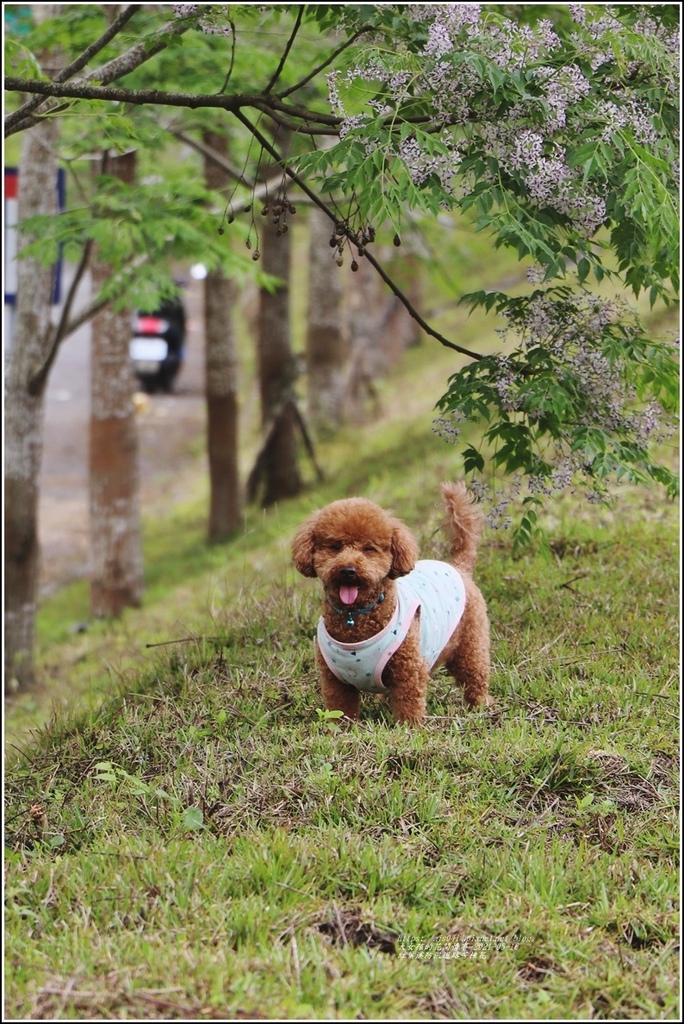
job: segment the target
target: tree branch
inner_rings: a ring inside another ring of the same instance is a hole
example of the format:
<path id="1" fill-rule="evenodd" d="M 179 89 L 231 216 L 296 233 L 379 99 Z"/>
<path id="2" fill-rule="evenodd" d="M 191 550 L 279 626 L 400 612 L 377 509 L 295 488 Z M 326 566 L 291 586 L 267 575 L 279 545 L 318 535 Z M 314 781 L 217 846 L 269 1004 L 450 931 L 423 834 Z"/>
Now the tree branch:
<path id="1" fill-rule="evenodd" d="M 101 66 L 90 70 L 75 82 L 68 85 L 58 82 L 57 78 L 51 83 L 42 82 L 42 86 L 52 86 L 51 90 L 31 88 L 31 83 L 36 84 L 34 80 L 14 79 L 19 85 L 7 85 L 13 79 L 5 78 L 5 89 L 61 98 L 98 98 L 107 99 L 116 97 L 89 95 L 83 92 L 72 93 L 73 88 L 85 88 L 90 79 L 95 78 L 105 86 L 120 77 L 131 72 L 168 46 L 167 36 L 181 34 L 187 31 L 189 26 L 181 21 L 174 21 L 162 26 L 157 35 L 157 43 L 150 40 L 148 46 L 143 42 L 136 44 L 129 50 Z M 56 113 L 62 109 L 64 105 L 54 105 L 45 110 L 39 115 L 26 115 L 8 130 L 9 114 L 5 120 L 5 137 L 27 129 L 36 124 L 42 116 Z M 91 89 L 102 88 L 90 86 Z"/>
<path id="2" fill-rule="evenodd" d="M 62 342 L 71 332 L 69 328 L 69 318 L 78 286 L 84 274 L 88 264 L 93 244 L 92 240 L 87 240 L 84 246 L 83 251 L 63 307 L 59 322 L 54 329 L 49 352 L 43 364 L 29 379 L 27 388 L 30 395 L 36 396 L 41 393 Z"/>
<path id="3" fill-rule="evenodd" d="M 283 99 L 300 89 L 334 61 L 342 52 L 349 47 L 363 34 L 371 31 L 371 27 L 365 27 L 360 29 L 355 33 L 335 50 L 320 64 L 316 67 L 306 76 L 293 86 L 286 90 L 278 94 L 279 98 Z"/>
<path id="4" fill-rule="evenodd" d="M 86 73 L 83 80 L 89 80 L 93 78 L 106 85 L 132 72 L 158 53 L 167 48 L 169 35 L 180 35 L 188 31 L 189 25 L 180 20 L 174 20 L 163 25 L 156 34 L 156 42 L 154 35 L 148 40 L 136 44 L 124 53 L 114 58 L 107 63 Z"/>
<path id="5" fill-rule="evenodd" d="M 231 51 L 229 67 L 222 88 L 219 90 L 220 94 L 225 94 L 226 89 L 230 80 L 234 68 L 236 45 L 236 30 L 235 25 L 232 19 L 228 18 L 231 31 Z"/>
<path id="6" fill-rule="evenodd" d="M 280 76 L 283 69 L 297 33 L 301 24 L 304 12 L 304 5 L 299 5 L 296 20 L 292 31 L 278 65 L 275 71 L 264 90 L 264 93 L 269 94 Z"/>
<path id="7" fill-rule="evenodd" d="M 59 83 L 66 81 L 73 75 L 77 73 L 120 32 L 124 26 L 140 8 L 141 4 L 131 4 L 121 12 L 101 36 L 83 51 L 81 55 L 56 75 L 53 81 Z M 19 123 L 28 115 L 37 109 L 44 101 L 44 97 L 34 96 L 33 98 L 6 116 L 5 125 L 10 128 Z"/>
<path id="8" fill-rule="evenodd" d="M 194 109 L 203 108 L 215 108 L 234 112 L 244 106 L 253 107 L 271 116 L 274 109 L 296 120 L 326 125 L 336 132 L 341 118 L 300 107 L 283 104 L 277 97 L 260 94 L 240 93 L 227 96 L 219 94 L 202 94 L 170 93 L 157 90 L 132 90 L 119 87 L 90 85 L 85 80 L 69 83 L 58 83 L 7 76 L 5 80 L 5 88 L 9 91 L 25 92 L 62 98 L 106 100 L 135 105 L 150 104 L 160 106 L 171 106 Z M 10 134 L 29 126 L 23 122 L 20 126 L 16 126 Z M 120 69 L 119 73 L 129 73 Z"/>
<path id="9" fill-rule="evenodd" d="M 375 269 L 385 283 L 407 310 L 409 314 L 427 334 L 433 337 L 443 345 L 474 360 L 480 360 L 484 357 L 451 341 L 438 332 L 427 323 L 374 257 L 364 245 L 365 253 L 364 257 Z M 286 162 L 269 141 L 248 119 L 238 108 L 233 114 L 242 123 L 283 170 L 311 200 L 317 206 L 325 213 L 334 224 L 339 223 L 339 217 L 297 174 Z M 355 234 L 346 229 L 347 238 L 358 247 L 363 244 Z"/>
<path id="10" fill-rule="evenodd" d="M 135 105 L 152 105 L 196 109 L 220 109 L 234 113 L 242 107 L 253 107 L 292 130 L 300 130 L 305 124 L 307 134 L 337 135 L 343 119 L 334 115 L 312 110 L 297 104 L 285 104 L 279 96 L 260 93 L 238 93 L 226 96 L 221 93 L 203 94 L 173 93 L 156 90 L 133 90 L 120 87 L 90 85 L 87 78 L 101 76 L 104 69 L 110 69 L 106 77 L 110 80 L 136 69 L 129 62 L 136 55 L 141 63 L 151 56 L 152 52 L 134 54 L 130 51 L 109 64 L 90 72 L 82 79 L 69 83 L 51 82 L 6 76 L 5 90 L 31 93 L 69 99 L 91 99 Z M 423 125 L 429 124 L 429 118 L 420 114 L 397 119 L 395 115 L 389 115 L 384 122 L 389 125 L 408 123 Z M 35 116 L 25 118 L 4 133 L 8 136 L 32 126 L 40 119 Z M 450 122 L 444 120 L 437 126 L 431 125 L 426 129 L 431 132 L 440 130 Z M 64 108 L 62 104 L 47 109 L 41 116 L 54 113 Z M 161 44 L 154 52 L 162 50 Z"/>
<path id="11" fill-rule="evenodd" d="M 202 141 L 194 138 L 180 131 L 175 130 L 170 133 L 176 138 L 193 148 L 223 170 L 235 180 L 250 189 L 250 195 L 243 200 L 237 201 L 230 200 L 230 207 L 234 213 L 242 212 L 255 200 L 259 200 L 276 193 L 282 180 L 281 173 L 269 181 L 258 184 L 246 178 L 243 173 L 222 155 Z M 304 195 L 300 201 L 305 206 L 310 205 L 309 197 Z"/>
<path id="12" fill-rule="evenodd" d="M 268 115 L 275 124 L 295 133 L 304 131 L 306 135 L 311 136 L 339 137 L 339 128 L 326 125 L 314 125 L 304 119 L 304 122 L 293 117 L 284 115 L 276 111 L 274 106 L 264 106 L 255 104 L 255 107 Z M 269 101 L 274 98 L 269 96 Z"/>
<path id="13" fill-rule="evenodd" d="M 256 189 L 256 183 L 245 178 L 243 171 L 234 165 L 220 153 L 200 139 L 196 139 L 182 131 L 171 129 L 171 134 L 180 141 L 193 148 L 202 155 L 206 157 L 223 170 L 233 179 L 251 189 Z"/>
<path id="14" fill-rule="evenodd" d="M 84 251 L 68 294 L 62 314 L 51 344 L 51 349 L 44 365 L 31 376 L 28 387 L 31 394 L 37 394 L 47 377 L 62 342 L 118 297 L 126 292 L 129 283 L 124 275 L 132 276 L 144 265 L 149 262 L 149 256 L 139 256 L 133 259 L 123 268 L 122 277 L 117 295 L 104 298 L 99 297 L 93 300 L 70 320 L 68 318 L 78 285 L 87 266 L 93 241 L 89 239 L 85 244 Z"/>

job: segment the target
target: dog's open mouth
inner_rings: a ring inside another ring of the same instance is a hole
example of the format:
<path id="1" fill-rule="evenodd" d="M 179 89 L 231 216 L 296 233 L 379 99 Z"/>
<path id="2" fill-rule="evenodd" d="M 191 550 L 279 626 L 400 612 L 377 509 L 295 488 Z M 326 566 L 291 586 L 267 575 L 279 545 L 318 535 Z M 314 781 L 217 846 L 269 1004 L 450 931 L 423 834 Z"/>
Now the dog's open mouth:
<path id="1" fill-rule="evenodd" d="M 358 596 L 359 588 L 355 586 L 341 585 L 339 592 L 340 600 L 343 605 L 352 605 L 356 600 Z"/>

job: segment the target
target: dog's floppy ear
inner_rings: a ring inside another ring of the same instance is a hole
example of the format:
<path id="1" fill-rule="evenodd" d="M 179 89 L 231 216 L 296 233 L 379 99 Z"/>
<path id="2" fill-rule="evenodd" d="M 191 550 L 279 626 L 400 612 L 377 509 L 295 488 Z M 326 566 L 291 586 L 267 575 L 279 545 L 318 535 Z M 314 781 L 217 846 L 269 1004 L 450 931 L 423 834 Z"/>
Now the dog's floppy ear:
<path id="1" fill-rule="evenodd" d="M 393 579 L 405 575 L 412 571 L 418 558 L 418 549 L 415 539 L 407 527 L 398 520 L 394 520 L 391 546 L 392 558 L 392 566 L 388 577 Z"/>
<path id="2" fill-rule="evenodd" d="M 317 515 L 313 515 L 302 525 L 294 538 L 292 545 L 292 553 L 294 565 L 298 572 L 307 577 L 316 577 L 313 561 L 315 542 L 315 524 L 317 520 Z"/>

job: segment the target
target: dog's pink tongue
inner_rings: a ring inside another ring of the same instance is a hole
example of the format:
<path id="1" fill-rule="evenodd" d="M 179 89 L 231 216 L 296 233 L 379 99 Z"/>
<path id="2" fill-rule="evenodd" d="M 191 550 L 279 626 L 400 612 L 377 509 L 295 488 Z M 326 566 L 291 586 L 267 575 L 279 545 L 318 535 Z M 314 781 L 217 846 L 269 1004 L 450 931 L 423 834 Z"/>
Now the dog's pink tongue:
<path id="1" fill-rule="evenodd" d="M 350 586 L 340 586 L 340 598 L 343 604 L 350 605 L 354 603 L 358 595 L 358 588 Z"/>

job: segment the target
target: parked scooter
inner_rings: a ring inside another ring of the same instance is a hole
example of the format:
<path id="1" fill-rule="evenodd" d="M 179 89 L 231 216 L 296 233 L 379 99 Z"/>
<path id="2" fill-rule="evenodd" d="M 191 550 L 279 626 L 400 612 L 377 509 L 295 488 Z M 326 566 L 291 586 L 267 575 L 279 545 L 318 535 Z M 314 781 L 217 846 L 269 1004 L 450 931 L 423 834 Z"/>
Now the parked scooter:
<path id="1" fill-rule="evenodd" d="M 133 336 L 130 343 L 130 355 L 134 371 L 144 391 L 151 394 L 158 390 L 170 393 L 175 379 L 184 361 L 184 348 L 186 329 L 186 317 L 184 305 L 179 296 L 161 303 L 157 310 L 152 313 L 137 313 L 134 323 Z"/>

